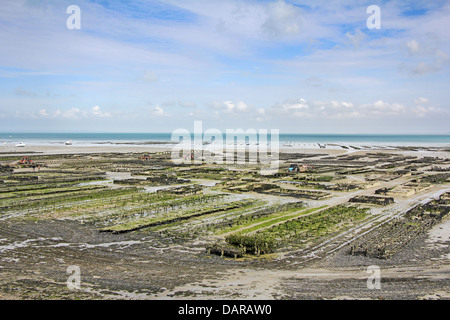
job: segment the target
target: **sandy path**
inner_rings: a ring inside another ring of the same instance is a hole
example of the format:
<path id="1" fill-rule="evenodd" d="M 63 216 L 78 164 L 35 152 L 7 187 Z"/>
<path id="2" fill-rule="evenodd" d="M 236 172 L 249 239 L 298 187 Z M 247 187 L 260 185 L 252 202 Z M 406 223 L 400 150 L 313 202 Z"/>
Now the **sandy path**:
<path id="1" fill-rule="evenodd" d="M 268 300 L 285 298 L 282 286 L 283 282 L 288 279 L 295 280 L 307 279 L 313 281 L 346 281 L 350 279 L 360 281 L 362 286 L 366 285 L 368 277 L 372 274 L 367 272 L 367 267 L 357 267 L 334 270 L 319 268 L 307 268 L 295 270 L 266 270 L 238 269 L 225 273 L 220 273 L 212 278 L 206 278 L 200 281 L 176 287 L 174 289 L 165 291 L 155 296 L 156 299 L 173 299 L 174 294 L 182 292 L 187 292 L 192 295 L 192 299 L 232 299 L 258 299 Z M 381 272 L 381 283 L 383 283 L 383 278 L 395 279 L 410 278 L 414 278 L 438 280 L 445 280 L 450 279 L 450 265 L 443 265 L 436 267 L 402 267 L 380 268 Z M 442 293 L 450 297 L 450 290 Z M 190 299 L 189 295 L 185 295 L 182 299 Z M 239 292 L 239 296 L 234 295 L 235 292 Z"/>

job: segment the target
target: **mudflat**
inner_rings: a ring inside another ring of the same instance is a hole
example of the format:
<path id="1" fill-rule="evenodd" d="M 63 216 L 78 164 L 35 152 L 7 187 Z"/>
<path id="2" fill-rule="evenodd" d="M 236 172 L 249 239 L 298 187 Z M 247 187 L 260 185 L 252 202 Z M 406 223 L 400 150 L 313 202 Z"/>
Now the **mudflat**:
<path id="1" fill-rule="evenodd" d="M 0 299 L 382 299 L 450 299 L 450 226 L 448 215 L 450 204 L 450 151 L 444 148 L 411 148 L 393 147 L 389 149 L 292 149 L 281 150 L 279 171 L 271 175 L 259 175 L 258 165 L 234 165 L 198 163 L 173 164 L 169 149 L 140 146 L 68 147 L 28 146 L 22 150 L 0 150 Z M 371 286 L 374 267 L 378 270 L 378 289 Z M 20 162 L 25 155 L 31 162 Z"/>

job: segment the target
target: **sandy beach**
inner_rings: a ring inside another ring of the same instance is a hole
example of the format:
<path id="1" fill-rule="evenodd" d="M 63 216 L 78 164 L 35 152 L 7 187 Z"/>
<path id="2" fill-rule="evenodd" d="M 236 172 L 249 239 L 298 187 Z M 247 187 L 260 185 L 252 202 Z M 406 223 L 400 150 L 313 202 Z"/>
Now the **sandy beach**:
<path id="1" fill-rule="evenodd" d="M 16 147 L 12 145 L 0 145 L 0 155 L 13 153 L 20 154 L 42 153 L 47 154 L 65 154 L 88 153 L 137 153 L 148 152 L 152 153 L 159 152 L 170 152 L 177 145 L 157 144 L 131 144 L 79 145 L 56 145 L 40 144 L 27 145 L 24 147 Z M 381 146 L 375 145 L 363 147 L 340 146 L 336 145 L 325 148 L 320 148 L 318 144 L 298 144 L 291 147 L 280 145 L 278 149 L 280 153 L 298 153 L 331 155 L 350 154 L 359 154 L 365 152 L 389 152 L 407 154 L 412 154 L 418 156 L 424 156 L 431 155 L 447 157 L 450 152 L 450 147 L 443 146 L 427 147 L 412 146 L 408 147 L 395 145 L 389 146 Z M 229 150 L 243 150 L 246 146 L 226 146 L 222 149 Z M 209 150 L 208 146 L 203 146 L 204 150 Z M 419 151 L 408 150 L 408 148 L 416 149 Z M 253 150 L 258 150 L 256 146 Z M 222 150 L 221 147 L 216 150 Z"/>

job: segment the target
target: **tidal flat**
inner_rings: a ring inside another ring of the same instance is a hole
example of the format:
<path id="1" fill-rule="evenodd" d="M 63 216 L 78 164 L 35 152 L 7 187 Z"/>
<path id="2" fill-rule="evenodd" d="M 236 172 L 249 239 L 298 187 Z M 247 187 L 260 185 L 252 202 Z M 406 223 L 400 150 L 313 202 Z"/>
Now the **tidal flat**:
<path id="1" fill-rule="evenodd" d="M 233 165 L 202 163 L 173 164 L 170 149 L 141 147 L 54 148 L 31 146 L 16 152 L 0 150 L 0 299 L 340 299 L 450 299 L 450 228 L 448 215 L 450 208 L 450 152 L 447 148 L 406 147 L 317 150 L 294 149 L 281 150 L 278 172 L 261 176 L 258 164 Z M 369 266 L 377 266 L 381 271 L 381 289 L 370 289 L 367 284 Z M 68 287 L 70 266 L 77 266 L 80 273 L 78 289 Z"/>

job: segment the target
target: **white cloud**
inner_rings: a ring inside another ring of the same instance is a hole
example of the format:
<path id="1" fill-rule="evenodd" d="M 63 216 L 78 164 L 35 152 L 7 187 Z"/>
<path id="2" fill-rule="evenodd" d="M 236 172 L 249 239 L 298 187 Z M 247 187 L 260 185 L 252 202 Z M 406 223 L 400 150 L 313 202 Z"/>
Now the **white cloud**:
<path id="1" fill-rule="evenodd" d="M 351 102 L 334 100 L 326 101 L 313 101 L 309 102 L 303 99 L 289 99 L 284 102 L 273 105 L 267 112 L 272 115 L 276 115 L 284 117 L 315 118 L 342 119 L 365 118 L 378 118 L 386 116 L 403 116 L 408 114 L 408 110 L 413 112 L 416 115 L 421 115 L 425 112 L 437 111 L 434 109 L 410 109 L 399 103 L 391 103 L 380 100 L 367 104 L 355 105 Z"/>
<path id="2" fill-rule="evenodd" d="M 195 102 L 189 101 L 179 101 L 178 104 L 180 107 L 190 108 L 194 108 L 198 106 L 197 105 Z"/>
<path id="3" fill-rule="evenodd" d="M 210 106 L 218 110 L 222 110 L 225 113 L 231 114 L 235 114 L 252 111 L 254 108 L 251 106 L 242 101 L 232 102 L 234 101 L 226 100 L 228 101 L 218 102 L 216 101 L 208 104 Z"/>
<path id="4" fill-rule="evenodd" d="M 340 110 L 351 108 L 353 107 L 353 104 L 349 102 L 341 101 L 337 101 L 333 100 L 329 102 L 329 104 L 330 106 L 335 109 Z"/>
<path id="5" fill-rule="evenodd" d="M 111 114 L 108 112 L 103 112 L 101 111 L 99 105 L 98 107 L 97 105 L 92 108 L 92 112 L 94 116 L 102 118 L 111 117 Z"/>
<path id="6" fill-rule="evenodd" d="M 258 114 L 263 115 L 267 114 L 266 113 L 266 110 L 263 108 L 259 108 L 256 110 Z"/>
<path id="7" fill-rule="evenodd" d="M 231 101 L 224 101 L 223 103 L 226 109 L 226 111 L 230 113 L 234 111 L 235 109 L 236 104 Z"/>
<path id="8" fill-rule="evenodd" d="M 151 71 L 146 71 L 143 76 L 143 80 L 150 83 L 156 82 L 158 80 L 158 76 L 155 72 Z"/>
<path id="9" fill-rule="evenodd" d="M 279 0 L 277 2 L 269 3 L 266 9 L 267 16 L 262 26 L 262 30 L 267 33 L 272 37 L 276 37 L 288 35 L 295 35 L 301 32 L 301 28 L 302 18 L 300 9 L 290 4 L 287 4 L 285 1 Z"/>
<path id="10" fill-rule="evenodd" d="M 178 33 L 171 32 L 170 37 L 179 37 L 180 41 L 199 44 L 204 48 L 218 49 L 227 54 L 240 55 L 249 53 L 253 50 L 249 44 L 257 42 L 278 42 L 288 40 L 298 40 L 306 36 L 314 36 L 326 29 L 322 27 L 315 21 L 315 17 L 309 18 L 304 14 L 302 9 L 283 0 L 271 1 L 248 1 L 232 0 L 222 1 L 216 0 L 202 1 L 168 0 L 170 4 L 174 5 L 196 15 L 202 29 L 188 26 L 183 30 L 178 30 Z"/>
<path id="11" fill-rule="evenodd" d="M 157 116 L 161 116 L 166 115 L 164 111 L 160 106 L 156 105 L 153 109 L 152 114 Z"/>
<path id="12" fill-rule="evenodd" d="M 400 70 L 415 75 L 423 75 L 440 71 L 450 63 L 450 56 L 438 48 L 439 44 L 437 40 L 434 40 L 432 36 L 431 39 L 426 39 L 421 41 L 422 44 L 415 40 L 407 41 L 406 45 L 408 49 L 408 54 L 410 57 L 409 61 L 400 62 Z"/>
<path id="13" fill-rule="evenodd" d="M 404 113 L 408 110 L 404 105 L 397 103 L 390 103 L 380 100 L 370 104 L 365 104 L 361 106 L 361 110 L 365 116 L 390 116 L 399 115 Z"/>
<path id="14" fill-rule="evenodd" d="M 236 105 L 235 104 L 235 108 L 237 111 L 244 112 L 249 110 L 249 106 L 243 102 L 242 101 L 238 101 Z"/>
<path id="15" fill-rule="evenodd" d="M 429 112 L 431 112 L 435 111 L 433 107 L 429 107 L 417 106 L 413 109 L 414 114 L 418 116 L 418 117 L 422 117 L 426 116 Z"/>
<path id="16" fill-rule="evenodd" d="M 329 101 L 313 101 L 309 102 L 302 98 L 300 99 L 286 99 L 283 103 L 274 105 L 270 111 L 281 114 L 290 115 L 297 117 L 320 118 L 326 117 L 329 118 L 340 118 L 355 117 L 356 113 L 353 109 L 353 104 L 350 102 L 333 100 Z"/>
<path id="17" fill-rule="evenodd" d="M 39 115 L 42 117 L 48 117 L 48 113 L 47 113 L 46 109 L 43 109 L 39 110 Z"/>
<path id="18" fill-rule="evenodd" d="M 424 104 L 428 104 L 429 103 L 429 99 L 422 97 L 417 98 L 414 102 L 416 104 L 420 105 Z"/>
<path id="19" fill-rule="evenodd" d="M 420 49 L 419 44 L 416 40 L 410 40 L 412 41 L 408 41 L 406 44 L 409 51 L 410 55 L 413 55 L 418 53 Z"/>
<path id="20" fill-rule="evenodd" d="M 364 5 L 349 1 L 343 3 L 320 0 L 272 0 L 268 1 L 248 0 L 192 0 L 138 1 L 131 5 L 119 2 L 106 5 L 96 2 L 80 0 L 83 19 L 81 32 L 71 32 L 66 29 L 61 5 L 47 0 L 34 3 L 27 0 L 4 2 L 0 14 L 5 28 L 0 29 L 0 60 L 5 68 L 0 71 L 0 77 L 15 76 L 9 87 L 4 88 L 0 102 L 5 109 L 9 106 L 35 117 L 84 118 L 109 117 L 109 113 L 99 107 L 85 106 L 85 101 L 98 101 L 99 96 L 113 97 L 119 105 L 112 115 L 126 114 L 143 106 L 135 116 L 175 114 L 169 106 L 196 108 L 191 110 L 181 110 L 179 119 L 189 112 L 195 116 L 205 101 L 219 101 L 211 104 L 215 109 L 204 117 L 217 118 L 232 123 L 246 119 L 269 120 L 276 114 L 287 118 L 300 117 L 336 119 L 373 118 L 383 119 L 385 115 L 412 117 L 429 115 L 439 112 L 439 105 L 448 107 L 445 81 L 450 60 L 450 18 L 450 4 L 422 2 L 416 6 L 429 8 L 424 15 L 404 16 L 404 4 L 393 0 L 382 6 L 382 32 L 364 29 L 366 14 Z M 435 108 L 421 99 L 413 100 L 419 96 L 431 97 Z M 61 97 L 45 96 L 48 87 Z M 299 95 L 305 98 L 290 101 L 282 99 Z M 407 74 L 399 74 L 398 65 Z M 299 83 L 299 79 L 306 79 L 304 84 Z"/>
<path id="21" fill-rule="evenodd" d="M 56 110 L 55 115 L 54 113 L 55 117 L 60 117 L 68 119 L 78 119 L 81 117 L 83 117 L 87 115 L 79 109 L 77 108 L 71 108 L 71 109 L 64 111 Z"/>
<path id="22" fill-rule="evenodd" d="M 345 35 L 349 40 L 352 45 L 355 49 L 359 49 L 360 45 L 360 44 L 364 39 L 367 36 L 359 29 L 357 29 L 354 34 L 352 34 L 349 32 L 348 31 Z"/>

